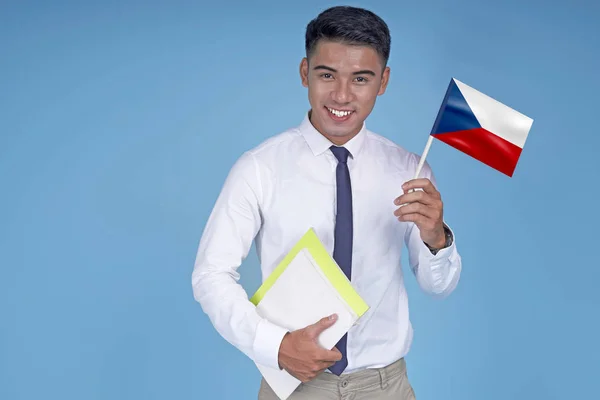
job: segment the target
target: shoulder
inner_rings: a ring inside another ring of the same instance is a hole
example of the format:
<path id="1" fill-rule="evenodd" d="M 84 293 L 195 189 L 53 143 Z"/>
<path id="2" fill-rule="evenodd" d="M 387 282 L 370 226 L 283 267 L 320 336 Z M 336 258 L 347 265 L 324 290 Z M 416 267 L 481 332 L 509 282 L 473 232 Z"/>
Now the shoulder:
<path id="1" fill-rule="evenodd" d="M 232 168 L 239 171 L 257 171 L 264 168 L 269 168 L 276 163 L 278 159 L 282 154 L 289 153 L 290 149 L 296 148 L 304 144 L 300 131 L 296 128 L 291 128 L 284 131 L 280 132 L 268 137 L 254 146 L 245 151 L 239 156 Z"/>
<path id="2" fill-rule="evenodd" d="M 409 151 L 402 146 L 398 144 L 390 139 L 372 131 L 367 131 L 367 137 L 370 143 L 375 150 L 381 152 L 398 157 L 399 158 L 406 161 L 412 161 L 418 156 L 414 153 Z"/>
<path id="3" fill-rule="evenodd" d="M 413 177 L 422 156 L 408 150 L 404 147 L 384 136 L 367 129 L 367 137 L 369 146 L 375 157 L 377 157 L 385 161 L 390 167 L 399 172 L 406 173 Z M 422 168 L 421 177 L 427 177 L 431 176 L 431 167 L 426 161 Z"/>
<path id="4" fill-rule="evenodd" d="M 296 128 L 291 128 L 271 136 L 261 142 L 246 152 L 250 155 L 258 159 L 265 159 L 272 155 L 276 154 L 285 148 L 285 149 L 296 146 L 302 142 L 302 137 L 299 130 Z"/>

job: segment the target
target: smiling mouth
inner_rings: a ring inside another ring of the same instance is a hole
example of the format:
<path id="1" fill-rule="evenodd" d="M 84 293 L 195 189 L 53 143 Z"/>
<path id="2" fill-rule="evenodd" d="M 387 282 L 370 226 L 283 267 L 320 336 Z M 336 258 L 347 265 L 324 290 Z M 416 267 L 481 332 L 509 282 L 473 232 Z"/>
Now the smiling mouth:
<path id="1" fill-rule="evenodd" d="M 355 111 L 351 110 L 339 110 L 328 107 L 324 107 L 329 111 L 329 113 L 339 118 L 343 118 L 348 116 L 352 114 Z"/>

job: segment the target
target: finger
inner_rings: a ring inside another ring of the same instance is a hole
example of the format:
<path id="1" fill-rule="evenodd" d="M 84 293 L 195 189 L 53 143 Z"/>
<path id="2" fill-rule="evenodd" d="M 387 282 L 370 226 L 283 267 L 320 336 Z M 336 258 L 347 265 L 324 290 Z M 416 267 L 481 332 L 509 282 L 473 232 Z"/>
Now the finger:
<path id="1" fill-rule="evenodd" d="M 437 221 L 417 213 L 413 213 L 404 215 L 398 218 L 398 220 L 404 222 L 413 222 L 418 227 L 421 232 L 433 232 L 437 229 L 438 225 Z"/>
<path id="2" fill-rule="evenodd" d="M 342 355 L 337 348 L 336 349 L 335 347 L 331 350 L 322 349 L 318 356 L 319 361 L 325 363 L 330 363 L 332 364 L 342 359 Z"/>
<path id="3" fill-rule="evenodd" d="M 416 179 L 413 179 L 406 182 L 402 185 L 402 189 L 406 192 L 412 189 L 423 189 L 427 193 L 436 197 L 439 197 L 439 193 L 431 181 L 427 178 L 420 178 Z"/>
<path id="4" fill-rule="evenodd" d="M 394 213 L 395 216 L 400 217 L 405 215 L 414 213 L 422 215 L 427 218 L 434 220 L 438 219 L 441 213 L 437 208 L 420 203 L 414 202 L 405 205 L 397 209 Z"/>
<path id="5" fill-rule="evenodd" d="M 336 322 L 337 318 L 337 314 L 333 314 L 323 318 L 314 324 L 309 326 L 308 330 L 312 337 L 318 337 L 318 335 L 326 329 L 332 326 Z"/>
<path id="6" fill-rule="evenodd" d="M 319 368 L 319 369 L 312 371 L 310 372 L 312 372 L 308 378 L 307 381 L 314 379 L 321 374 L 328 368 L 334 364 L 329 365 L 320 367 Z"/>
<path id="7" fill-rule="evenodd" d="M 332 357 L 333 357 L 333 361 L 338 361 L 342 359 L 343 357 L 341 352 L 335 347 L 331 350 L 333 352 Z"/>
<path id="8" fill-rule="evenodd" d="M 431 219 L 421 214 L 417 213 L 410 213 L 408 214 L 404 214 L 398 217 L 398 220 L 404 222 L 412 222 L 416 224 L 417 226 L 422 227 L 429 223 Z"/>
<path id="9" fill-rule="evenodd" d="M 318 363 L 319 367 L 321 371 L 330 367 L 335 364 L 338 360 L 319 360 Z"/>
<path id="10" fill-rule="evenodd" d="M 415 192 L 406 193 L 400 196 L 394 200 L 395 205 L 403 206 L 409 203 L 415 202 L 419 202 L 423 204 L 430 205 L 436 205 L 440 198 L 433 196 L 426 192 L 422 191 L 413 191 Z"/>

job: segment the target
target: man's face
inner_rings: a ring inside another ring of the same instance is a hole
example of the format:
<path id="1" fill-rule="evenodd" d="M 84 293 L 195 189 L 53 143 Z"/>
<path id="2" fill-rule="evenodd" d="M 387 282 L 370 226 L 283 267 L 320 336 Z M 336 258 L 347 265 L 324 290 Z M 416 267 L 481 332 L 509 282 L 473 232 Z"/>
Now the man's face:
<path id="1" fill-rule="evenodd" d="M 320 40 L 310 60 L 304 58 L 300 65 L 300 72 L 303 86 L 308 88 L 309 101 L 311 106 L 311 121 L 315 128 L 334 143 L 340 145 L 346 142 L 356 135 L 360 130 L 364 121 L 372 111 L 377 97 L 385 92 L 389 77 L 389 67 L 383 68 L 382 62 L 376 51 L 370 47 L 364 46 L 356 46 Z"/>

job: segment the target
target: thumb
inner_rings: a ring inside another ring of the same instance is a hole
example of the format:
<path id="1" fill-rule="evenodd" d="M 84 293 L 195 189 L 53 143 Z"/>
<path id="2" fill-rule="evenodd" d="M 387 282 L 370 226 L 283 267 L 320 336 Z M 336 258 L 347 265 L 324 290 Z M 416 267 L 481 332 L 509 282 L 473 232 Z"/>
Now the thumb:
<path id="1" fill-rule="evenodd" d="M 312 329 L 310 330 L 313 337 L 316 337 L 322 332 L 326 329 L 330 327 L 335 323 L 337 319 L 337 314 L 333 314 L 331 315 L 323 318 L 311 326 Z"/>

